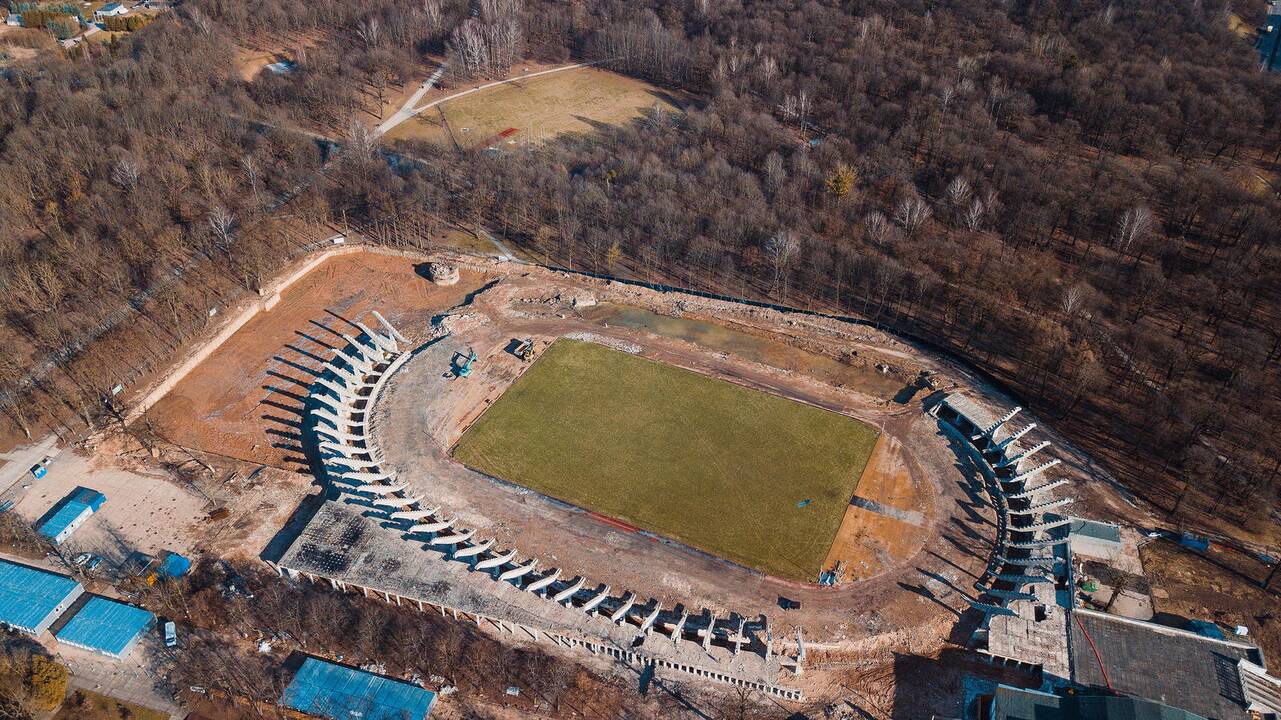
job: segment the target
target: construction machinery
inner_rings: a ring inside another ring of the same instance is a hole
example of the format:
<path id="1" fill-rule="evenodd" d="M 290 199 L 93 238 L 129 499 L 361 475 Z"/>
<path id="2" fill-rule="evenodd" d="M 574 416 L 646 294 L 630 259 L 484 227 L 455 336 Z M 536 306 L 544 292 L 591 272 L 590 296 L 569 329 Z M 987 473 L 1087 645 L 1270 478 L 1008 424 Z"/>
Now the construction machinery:
<path id="1" fill-rule="evenodd" d="M 454 371 L 456 376 L 462 378 L 469 377 L 472 371 L 473 364 L 479 359 L 473 349 L 469 348 L 466 356 L 461 353 L 456 353 L 454 361 Z"/>
<path id="2" fill-rule="evenodd" d="M 534 343 L 532 338 L 527 338 L 519 341 L 515 348 L 514 353 L 519 359 L 527 362 L 532 359 L 534 348 Z"/>

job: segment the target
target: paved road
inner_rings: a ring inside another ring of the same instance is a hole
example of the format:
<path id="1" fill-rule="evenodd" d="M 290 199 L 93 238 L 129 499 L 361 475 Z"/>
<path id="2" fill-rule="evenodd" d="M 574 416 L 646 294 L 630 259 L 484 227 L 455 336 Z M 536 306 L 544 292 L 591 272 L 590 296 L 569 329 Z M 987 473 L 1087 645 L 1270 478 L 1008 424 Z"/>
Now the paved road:
<path id="1" fill-rule="evenodd" d="M 443 75 L 447 65 L 443 62 L 436 70 L 406 101 L 399 110 L 386 120 L 381 123 L 375 130 L 376 135 L 384 134 L 396 126 L 413 117 L 421 110 L 413 108 L 421 99 L 424 94 L 431 90 Z"/>

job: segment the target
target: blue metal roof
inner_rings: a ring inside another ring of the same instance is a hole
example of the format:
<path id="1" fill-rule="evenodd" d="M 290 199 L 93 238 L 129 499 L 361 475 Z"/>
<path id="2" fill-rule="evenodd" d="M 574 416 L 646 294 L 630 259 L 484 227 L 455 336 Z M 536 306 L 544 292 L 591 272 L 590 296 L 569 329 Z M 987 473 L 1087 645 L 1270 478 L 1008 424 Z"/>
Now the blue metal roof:
<path id="1" fill-rule="evenodd" d="M 170 552 L 159 565 L 158 571 L 163 576 L 176 578 L 186 575 L 190 570 L 192 563 L 188 558 L 176 553 Z"/>
<path id="2" fill-rule="evenodd" d="M 154 615 L 146 610 L 98 596 L 94 596 L 55 634 L 58 641 L 116 656 L 121 655 L 135 639 L 149 627 L 154 620 Z"/>
<path id="3" fill-rule="evenodd" d="M 283 693 L 280 704 L 295 710 L 336 720 L 421 720 L 427 716 L 435 699 L 435 693 L 404 682 L 314 658 L 308 657 Z"/>
<path id="4" fill-rule="evenodd" d="M 86 511 L 95 512 L 102 506 L 106 499 L 104 495 L 92 489 L 81 487 L 77 487 L 74 491 L 56 505 L 39 525 L 38 532 L 48 538 L 56 538 L 82 515 Z"/>
<path id="5" fill-rule="evenodd" d="M 13 627 L 33 632 L 66 599 L 77 592 L 80 584 L 70 578 L 8 561 L 0 561 L 0 621 Z"/>

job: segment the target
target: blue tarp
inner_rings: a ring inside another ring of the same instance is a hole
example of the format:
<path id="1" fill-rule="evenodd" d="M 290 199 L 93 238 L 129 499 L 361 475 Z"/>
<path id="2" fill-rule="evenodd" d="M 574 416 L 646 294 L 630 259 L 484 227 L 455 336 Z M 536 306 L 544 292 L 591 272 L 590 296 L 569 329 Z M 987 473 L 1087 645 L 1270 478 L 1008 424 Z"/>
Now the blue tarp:
<path id="1" fill-rule="evenodd" d="M 1193 619 L 1187 622 L 1187 629 L 1197 634 L 1211 639 L 1222 640 L 1227 640 L 1225 633 L 1214 623 L 1209 621 Z"/>
<path id="2" fill-rule="evenodd" d="M 69 527 L 80 520 L 83 515 L 94 512 L 101 508 L 106 499 L 104 495 L 92 489 L 81 487 L 77 487 L 74 491 L 53 508 L 39 524 L 38 530 L 40 534 L 57 542 L 60 535 Z"/>
<path id="3" fill-rule="evenodd" d="M 404 682 L 314 658 L 308 656 L 281 697 L 280 704 L 295 710 L 336 720 L 421 720 L 427 717 L 435 698 L 435 693 Z"/>
<path id="4" fill-rule="evenodd" d="M 80 594 L 83 590 L 79 583 L 67 577 L 7 561 L 0 561 L 0 622 L 29 633 L 42 632 L 53 618 L 49 617 L 63 602 Z"/>
<path id="5" fill-rule="evenodd" d="M 158 572 L 163 576 L 175 578 L 184 576 L 190 571 L 191 565 L 191 561 L 185 557 L 176 553 L 169 552 L 158 568 Z"/>
<path id="6" fill-rule="evenodd" d="M 103 653 L 115 657 L 120 657 L 127 651 L 135 640 L 151 626 L 155 616 L 146 610 L 95 595 L 55 634 L 58 641 Z"/>

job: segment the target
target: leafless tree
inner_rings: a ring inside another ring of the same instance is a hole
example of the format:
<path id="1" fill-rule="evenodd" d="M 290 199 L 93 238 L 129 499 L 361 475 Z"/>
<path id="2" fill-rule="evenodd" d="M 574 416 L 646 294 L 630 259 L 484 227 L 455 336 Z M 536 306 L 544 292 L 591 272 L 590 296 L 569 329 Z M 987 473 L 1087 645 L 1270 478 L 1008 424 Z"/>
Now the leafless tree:
<path id="1" fill-rule="evenodd" d="M 773 292 L 781 288 L 784 298 L 786 294 L 786 276 L 787 270 L 795 258 L 800 248 L 800 243 L 794 232 L 780 228 L 767 242 L 765 248 L 773 267 Z"/>
<path id="2" fill-rule="evenodd" d="M 377 48 L 381 43 L 381 20 L 376 16 L 370 16 L 359 23 L 356 32 L 357 36 L 362 40 L 367 48 L 372 49 Z"/>
<path id="3" fill-rule="evenodd" d="M 1074 284 L 1064 290 L 1061 301 L 1061 306 L 1064 312 L 1069 318 L 1075 315 L 1080 308 L 1085 296 L 1085 291 L 1082 285 L 1078 284 Z"/>
<path id="4" fill-rule="evenodd" d="M 113 165 L 111 176 L 112 182 L 124 190 L 129 191 L 135 190 L 140 179 L 140 169 L 136 161 L 130 158 L 121 158 Z"/>
<path id="5" fill-rule="evenodd" d="M 962 176 L 957 176 L 951 182 L 946 189 L 945 194 L 947 201 L 952 205 L 957 208 L 963 207 L 970 198 L 972 194 L 972 187 L 968 180 Z"/>
<path id="6" fill-rule="evenodd" d="M 245 154 L 240 158 L 240 164 L 250 184 L 254 199 L 255 206 L 261 207 L 258 182 L 259 174 L 257 163 L 253 155 Z"/>
<path id="7" fill-rule="evenodd" d="M 976 198 L 970 204 L 963 214 L 962 220 L 966 228 L 971 231 L 977 231 L 981 226 L 986 210 L 983 202 Z"/>
<path id="8" fill-rule="evenodd" d="M 888 236 L 890 228 L 890 223 L 884 214 L 878 211 L 873 211 L 864 217 L 863 225 L 868 236 L 875 244 L 883 244 Z"/>
<path id="9" fill-rule="evenodd" d="M 904 198 L 899 204 L 895 216 L 895 221 L 910 235 L 915 233 L 931 216 L 932 211 L 927 203 L 917 195 L 913 194 Z"/>
<path id="10" fill-rule="evenodd" d="M 443 25 L 443 14 L 440 0 L 423 0 L 422 11 L 423 24 L 429 35 L 435 35 Z"/>
<path id="11" fill-rule="evenodd" d="M 769 191 L 775 192 L 782 187 L 787 178 L 787 173 L 782 156 L 777 151 L 771 151 L 767 156 L 765 160 L 764 173 L 766 186 Z"/>
<path id="12" fill-rule="evenodd" d="M 348 147 L 353 157 L 363 160 L 371 157 L 378 148 L 379 140 L 378 135 L 369 127 L 357 120 L 353 120 L 348 131 Z"/>
<path id="13" fill-rule="evenodd" d="M 218 242 L 219 247 L 228 253 L 233 236 L 235 221 L 234 215 L 223 206 L 219 205 L 210 209 L 207 221 L 210 230 Z"/>
<path id="14" fill-rule="evenodd" d="M 194 27 L 202 34 L 209 35 L 213 33 L 214 24 L 212 20 L 197 8 L 191 8 L 188 15 Z"/>
<path id="15" fill-rule="evenodd" d="M 1139 205 L 1126 210 L 1117 221 L 1117 239 L 1116 244 L 1117 250 L 1123 254 L 1127 253 L 1134 243 L 1143 239 L 1155 229 L 1155 217 L 1153 213 L 1148 207 Z"/>

